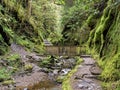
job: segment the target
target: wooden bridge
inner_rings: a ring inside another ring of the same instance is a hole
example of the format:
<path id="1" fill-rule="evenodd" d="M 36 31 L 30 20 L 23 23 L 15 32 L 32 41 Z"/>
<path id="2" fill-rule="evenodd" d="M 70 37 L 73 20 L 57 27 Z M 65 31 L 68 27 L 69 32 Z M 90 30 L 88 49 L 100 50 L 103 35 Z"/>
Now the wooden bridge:
<path id="1" fill-rule="evenodd" d="M 49 41 L 45 39 L 44 41 L 45 49 L 45 53 L 43 54 L 48 55 L 52 55 L 65 56 L 74 56 L 86 54 L 86 46 L 55 46 Z"/>
<path id="2" fill-rule="evenodd" d="M 76 56 L 84 54 L 86 54 L 86 47 L 84 46 L 45 46 L 45 54 L 48 55 L 52 55 L 65 56 Z"/>

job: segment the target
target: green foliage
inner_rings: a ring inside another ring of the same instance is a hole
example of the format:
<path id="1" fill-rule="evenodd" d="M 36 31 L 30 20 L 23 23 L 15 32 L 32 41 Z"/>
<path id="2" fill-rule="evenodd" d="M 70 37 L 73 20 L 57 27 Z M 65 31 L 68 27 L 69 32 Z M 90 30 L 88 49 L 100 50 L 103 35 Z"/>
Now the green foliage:
<path id="1" fill-rule="evenodd" d="M 13 54 L 9 56 L 5 59 L 7 59 L 13 61 L 19 60 L 20 58 L 21 57 L 17 54 Z"/>
<path id="2" fill-rule="evenodd" d="M 116 81 L 118 82 L 102 82 L 102 86 L 104 90 L 119 90 L 120 88 L 120 81 Z"/>
<path id="3" fill-rule="evenodd" d="M 0 55 L 2 55 L 6 53 L 7 49 L 6 47 L 7 47 L 6 43 L 5 43 L 1 34 L 0 35 Z"/>
<path id="4" fill-rule="evenodd" d="M 1 45 L 0 48 L 0 55 L 4 55 L 7 51 L 6 45 L 4 46 Z"/>
<path id="5" fill-rule="evenodd" d="M 103 68 L 104 68 L 103 72 L 102 72 L 101 76 L 104 81 L 112 81 L 119 80 L 120 78 L 119 79 L 120 75 L 119 71 L 120 65 L 120 63 L 119 58 L 120 60 L 120 54 L 116 54 L 115 56 L 108 58 L 107 56 L 106 60 L 103 61 L 99 63 L 102 67 Z M 108 60 L 109 58 L 109 62 Z M 109 70 L 109 68 L 110 68 L 110 69 Z"/>
<path id="6" fill-rule="evenodd" d="M 58 83 L 62 83 L 65 78 L 65 76 L 58 76 L 56 80 Z"/>
<path id="7" fill-rule="evenodd" d="M 65 0 L 55 0 L 54 3 L 58 5 L 65 5 Z"/>
<path id="8" fill-rule="evenodd" d="M 40 62 L 40 66 L 45 67 L 49 67 L 51 63 L 50 64 L 51 58 L 51 56 L 48 56 L 48 57 L 42 60 L 42 62 Z"/>
<path id="9" fill-rule="evenodd" d="M 7 68 L 1 68 L 0 71 L 0 82 L 6 80 L 10 79 L 10 73 L 5 69 Z"/>
<path id="10" fill-rule="evenodd" d="M 5 33 L 6 33 L 8 37 L 13 38 L 14 38 L 14 32 L 9 28 L 4 26 L 3 29 Z"/>
<path id="11" fill-rule="evenodd" d="M 107 27 L 108 25 L 107 26 L 108 22 L 111 22 L 109 21 L 110 19 L 111 10 L 110 9 L 108 13 L 107 12 L 109 10 L 106 9 L 108 9 L 107 7 L 104 11 L 104 13 L 102 17 L 101 18 L 100 24 L 99 25 L 96 29 L 96 31 L 93 39 L 94 45 L 96 44 L 96 42 L 102 45 L 100 47 L 100 48 L 98 49 L 100 53 L 103 47 L 104 41 L 104 37 L 103 32 L 104 32 L 106 28 L 109 28 Z M 106 16 L 106 12 L 108 14 Z M 96 48 L 95 46 L 93 47 Z"/>
<path id="12" fill-rule="evenodd" d="M 64 13 L 63 22 L 64 28 L 62 33 L 63 35 L 63 42 L 68 43 L 68 45 L 70 44 L 74 45 L 78 45 L 87 41 L 90 30 L 90 27 L 86 24 L 85 20 L 87 19 L 90 14 L 96 12 L 96 8 L 95 10 L 93 4 L 95 2 L 91 1 L 89 2 L 82 0 L 84 1 L 75 0 L 74 2 L 76 3 L 70 8 L 66 8 L 66 12 Z"/>
<path id="13" fill-rule="evenodd" d="M 48 56 L 40 62 L 40 66 L 43 67 L 47 67 L 48 68 L 55 65 L 56 60 L 57 60 L 55 56 Z"/>
<path id="14" fill-rule="evenodd" d="M 106 83 L 102 86 L 105 87 L 105 90 L 113 90 L 111 86 L 113 86 L 114 82 L 118 82 L 120 80 L 119 76 L 120 78 L 119 68 L 120 70 L 120 47 L 119 49 L 120 45 L 119 41 L 120 36 L 119 32 L 120 26 L 119 28 L 120 22 L 120 13 L 119 8 L 120 4 L 119 1 L 113 1 L 109 0 L 107 3 L 107 7 L 104 10 L 102 15 L 100 19 L 96 21 L 97 23 L 91 32 L 89 36 L 88 45 L 88 46 L 92 47 L 92 50 L 90 51 L 94 51 L 94 55 L 96 53 L 100 56 L 96 59 L 101 59 L 97 62 L 99 62 L 99 64 L 103 70 L 102 74 L 101 75 L 101 79 Z M 89 18 L 88 22 L 90 23 L 94 18 L 91 16 L 93 18 Z M 117 5 L 114 4 L 117 3 Z M 114 89 L 116 88 L 115 86 Z M 107 83 L 109 84 L 106 84 Z"/>
<path id="15" fill-rule="evenodd" d="M 8 85 L 16 83 L 12 80 L 7 80 L 2 82 L 3 85 Z"/>
<path id="16" fill-rule="evenodd" d="M 8 56 L 5 58 L 7 60 L 8 64 L 11 68 L 10 72 L 11 70 L 11 73 L 14 73 L 20 69 L 19 67 L 21 67 L 22 63 L 21 64 L 20 56 L 17 54 L 12 54 Z"/>
<path id="17" fill-rule="evenodd" d="M 59 8 L 54 3 L 48 0 L 36 0 L 32 1 L 32 10 L 31 15 L 28 19 L 27 11 L 28 13 L 28 5 L 27 7 L 28 2 L 27 1 L 19 0 L 21 1 L 13 0 L 4 0 L 3 3 L 0 4 L 0 18 L 1 16 L 0 24 L 7 36 L 10 40 L 8 41 L 11 45 L 12 42 L 14 42 L 21 45 L 26 47 L 30 49 L 34 49 L 35 51 L 39 52 L 42 50 L 35 50 L 36 49 L 32 46 L 36 46 L 40 45 L 44 38 L 52 38 L 53 37 L 51 33 L 58 32 L 56 31 L 58 28 L 56 30 L 56 26 L 58 27 L 56 23 L 56 13 L 55 8 Z M 3 44 L 0 45 L 0 47 L 4 47 L 4 49 L 0 48 L 1 50 L 1 54 L 4 54 L 7 48 L 6 49 L 6 45 L 4 45 L 4 36 L 3 38 L 0 34 L 0 40 Z M 57 33 L 53 36 L 55 37 L 53 38 L 58 37 L 61 35 L 58 36 L 58 33 Z M 53 39 L 51 40 L 55 42 L 58 40 L 53 40 Z M 50 37 L 49 36 L 50 34 Z"/>
<path id="18" fill-rule="evenodd" d="M 33 46 L 37 46 L 41 44 L 43 40 L 43 39 L 50 38 L 50 39 L 52 42 L 56 42 L 60 40 L 61 38 L 61 20 L 60 22 L 61 17 L 59 13 L 62 9 L 60 5 L 59 6 L 54 3 L 53 1 L 45 0 L 32 0 L 31 5 L 31 14 L 32 15 L 28 16 L 29 9 L 30 9 L 27 1 L 22 0 L 16 1 L 18 0 L 3 0 L 1 4 L 0 5 L 0 18 L 1 16 L 0 24 L 2 27 L 7 36 L 10 40 L 10 45 L 13 41 L 14 42 L 21 45 L 26 47 L 30 49 L 33 49 Z M 65 2 L 62 0 L 58 0 L 54 2 L 57 2 L 62 4 Z M 0 52 L 2 53 L 5 51 L 3 50 Z M 35 50 L 35 51 L 40 52 L 39 50 Z M 58 40 L 55 38 L 59 38 Z M 22 38 L 23 37 L 25 38 Z"/>
<path id="19" fill-rule="evenodd" d="M 119 85 L 116 90 L 120 90 L 120 85 Z"/>

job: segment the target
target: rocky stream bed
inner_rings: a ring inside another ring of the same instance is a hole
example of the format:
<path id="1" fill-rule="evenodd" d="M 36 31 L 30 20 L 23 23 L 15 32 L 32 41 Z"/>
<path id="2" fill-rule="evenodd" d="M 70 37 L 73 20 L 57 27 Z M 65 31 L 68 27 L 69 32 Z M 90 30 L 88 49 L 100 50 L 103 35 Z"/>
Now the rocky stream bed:
<path id="1" fill-rule="evenodd" d="M 77 62 L 77 60 L 75 57 L 61 56 L 56 56 L 58 57 L 52 56 L 42 56 L 35 53 L 31 53 L 26 51 L 23 47 L 16 44 L 12 44 L 11 47 L 11 54 L 19 54 L 21 58 L 21 63 L 23 67 L 20 68 L 19 72 L 17 72 L 11 77 L 14 81 L 14 83 L 5 85 L 4 83 L 4 86 L 1 82 L 0 86 L 0 90 L 62 90 L 62 81 L 67 74 L 73 69 Z M 76 72 L 72 75 L 70 82 L 73 90 L 102 90 L 100 83 L 97 79 L 98 75 L 101 73 L 101 69 L 97 66 L 96 62 L 90 57 L 84 56 L 82 56 L 84 62 L 80 65 Z M 3 61 L 5 60 L 0 60 Z M 25 67 L 27 68 L 22 68 Z"/>

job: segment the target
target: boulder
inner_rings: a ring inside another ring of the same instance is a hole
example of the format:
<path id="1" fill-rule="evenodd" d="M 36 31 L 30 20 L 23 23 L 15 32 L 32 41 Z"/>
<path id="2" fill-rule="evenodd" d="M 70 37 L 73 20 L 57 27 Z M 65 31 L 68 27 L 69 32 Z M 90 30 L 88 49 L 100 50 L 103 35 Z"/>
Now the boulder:
<path id="1" fill-rule="evenodd" d="M 93 66 L 89 69 L 90 71 L 93 75 L 100 75 L 102 71 L 98 66 Z"/>

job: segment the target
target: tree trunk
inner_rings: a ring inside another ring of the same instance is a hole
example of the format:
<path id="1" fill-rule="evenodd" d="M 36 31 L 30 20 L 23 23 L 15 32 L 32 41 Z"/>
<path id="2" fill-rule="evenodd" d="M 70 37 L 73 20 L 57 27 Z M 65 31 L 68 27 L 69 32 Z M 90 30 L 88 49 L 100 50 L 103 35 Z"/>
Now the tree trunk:
<path id="1" fill-rule="evenodd" d="M 28 10 L 27 15 L 28 19 L 29 19 L 31 15 L 32 5 L 32 0 L 28 0 Z"/>

